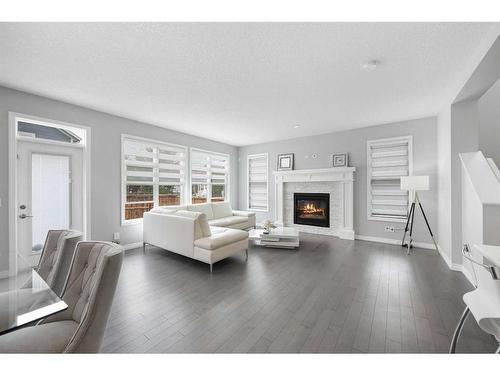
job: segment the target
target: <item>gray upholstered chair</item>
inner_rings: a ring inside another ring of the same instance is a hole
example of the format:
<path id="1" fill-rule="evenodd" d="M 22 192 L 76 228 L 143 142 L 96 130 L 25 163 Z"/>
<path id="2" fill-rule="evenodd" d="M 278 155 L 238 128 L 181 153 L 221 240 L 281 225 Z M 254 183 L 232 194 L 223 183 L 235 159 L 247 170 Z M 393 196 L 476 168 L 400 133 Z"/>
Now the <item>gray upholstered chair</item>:
<path id="1" fill-rule="evenodd" d="M 107 322 L 120 272 L 123 256 L 122 246 L 108 242 L 95 241 L 91 242 L 79 242 L 76 249 L 71 266 L 69 276 L 62 297 L 68 306 L 66 310 L 49 317 L 37 325 L 18 330 L 0 337 L 0 353 L 95 353 L 99 351 Z"/>
<path id="2" fill-rule="evenodd" d="M 77 243 L 83 239 L 83 233 L 72 230 L 49 230 L 46 239 L 37 268 L 38 273 L 58 296 L 62 295 L 63 289 L 68 276 L 71 263 L 76 247 Z"/>

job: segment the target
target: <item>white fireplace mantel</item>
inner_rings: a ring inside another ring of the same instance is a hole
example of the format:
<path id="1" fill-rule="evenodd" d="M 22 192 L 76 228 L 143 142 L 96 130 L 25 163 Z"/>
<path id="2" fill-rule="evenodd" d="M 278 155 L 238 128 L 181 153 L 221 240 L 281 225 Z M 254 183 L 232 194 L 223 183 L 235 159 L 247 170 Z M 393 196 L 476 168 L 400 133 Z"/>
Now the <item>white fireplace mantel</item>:
<path id="1" fill-rule="evenodd" d="M 301 170 L 279 171 L 273 171 L 275 187 L 275 208 L 274 219 L 278 225 L 283 225 L 284 221 L 283 198 L 284 200 L 283 191 L 285 183 L 296 182 L 337 182 L 340 184 L 343 210 L 342 214 L 341 227 L 335 234 L 340 238 L 354 240 L 353 217 L 353 186 L 355 167 L 334 167 L 336 168 L 313 169 Z"/>

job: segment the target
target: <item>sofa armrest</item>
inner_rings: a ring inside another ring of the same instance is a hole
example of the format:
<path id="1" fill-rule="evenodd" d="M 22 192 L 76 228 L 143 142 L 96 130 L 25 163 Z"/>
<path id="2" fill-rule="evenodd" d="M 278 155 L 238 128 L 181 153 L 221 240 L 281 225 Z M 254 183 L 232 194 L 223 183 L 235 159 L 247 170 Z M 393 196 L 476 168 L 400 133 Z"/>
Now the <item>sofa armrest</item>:
<path id="1" fill-rule="evenodd" d="M 195 218 L 185 217 L 163 214 L 145 212 L 144 214 L 143 227 L 143 241 L 149 244 L 156 246 L 181 254 L 188 256 L 193 256 L 195 224 Z"/>
<path id="2" fill-rule="evenodd" d="M 255 214 L 254 212 L 246 211 L 236 210 L 235 210 L 232 211 L 233 215 L 234 216 L 252 217 L 256 215 Z"/>

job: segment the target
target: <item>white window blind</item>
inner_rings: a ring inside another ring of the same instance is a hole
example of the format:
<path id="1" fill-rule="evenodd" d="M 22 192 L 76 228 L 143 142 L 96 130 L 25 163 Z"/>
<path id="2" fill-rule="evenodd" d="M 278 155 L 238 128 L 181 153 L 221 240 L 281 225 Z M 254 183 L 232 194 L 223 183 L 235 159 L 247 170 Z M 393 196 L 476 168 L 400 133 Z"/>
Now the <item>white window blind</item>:
<path id="1" fill-rule="evenodd" d="M 230 163 L 229 155 L 214 153 L 195 149 L 191 149 L 191 175 L 192 203 L 214 202 L 227 200 L 228 194 L 228 187 Z"/>
<path id="2" fill-rule="evenodd" d="M 368 219 L 387 221 L 406 221 L 409 197 L 408 192 L 400 189 L 400 180 L 401 176 L 405 176 L 412 175 L 412 136 L 401 137 L 375 140 L 367 142 L 367 148 L 368 212 Z"/>
<path id="3" fill-rule="evenodd" d="M 247 164 L 248 182 L 248 209 L 259 211 L 268 211 L 268 154 L 259 154 L 255 155 L 249 155 Z"/>
<path id="4" fill-rule="evenodd" d="M 186 147 L 137 138 L 130 136 L 123 136 L 123 161 L 123 190 L 122 215 L 123 221 L 138 219 L 142 218 L 142 214 L 155 206 L 174 205 L 182 204 L 186 179 L 186 167 L 187 151 Z"/>

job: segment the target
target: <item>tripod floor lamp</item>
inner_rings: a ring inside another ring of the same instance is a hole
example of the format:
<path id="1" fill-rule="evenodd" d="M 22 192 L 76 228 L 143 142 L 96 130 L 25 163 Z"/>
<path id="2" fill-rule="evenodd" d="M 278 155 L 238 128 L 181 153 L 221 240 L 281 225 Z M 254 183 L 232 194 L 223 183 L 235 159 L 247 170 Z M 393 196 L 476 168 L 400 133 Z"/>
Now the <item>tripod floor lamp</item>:
<path id="1" fill-rule="evenodd" d="M 412 239 L 413 232 L 413 228 L 416 206 L 418 204 L 433 242 L 437 251 L 438 248 L 424 210 L 418 196 L 418 191 L 429 191 L 429 176 L 407 176 L 405 177 L 401 177 L 401 190 L 406 190 L 412 193 L 413 198 L 407 220 L 402 242 L 402 246 L 407 246 L 407 254 L 409 254 L 412 246 L 413 238 Z M 409 230 L 409 240 L 405 243 L 406 236 Z"/>

